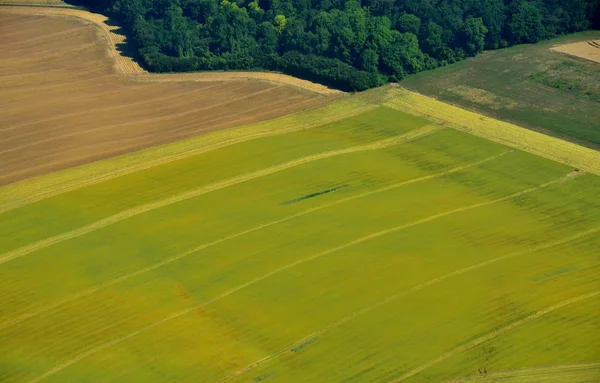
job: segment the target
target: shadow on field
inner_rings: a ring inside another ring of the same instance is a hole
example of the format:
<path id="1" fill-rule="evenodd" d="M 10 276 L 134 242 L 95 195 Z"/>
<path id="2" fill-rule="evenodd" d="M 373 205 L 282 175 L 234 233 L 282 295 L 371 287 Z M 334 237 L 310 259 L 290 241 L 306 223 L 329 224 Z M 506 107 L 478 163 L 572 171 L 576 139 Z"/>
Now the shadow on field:
<path id="1" fill-rule="evenodd" d="M 130 33 L 112 16 L 101 11 L 101 7 L 96 4 L 83 0 L 63 0 L 65 3 L 73 6 L 85 8 L 91 12 L 104 14 L 108 18 L 105 24 L 110 27 L 113 33 L 124 36 L 124 42 L 116 44 L 116 48 L 118 52 L 125 57 L 131 58 L 141 66 L 144 70 L 148 70 L 142 58 L 134 44 L 129 42 L 130 40 Z"/>
<path id="2" fill-rule="evenodd" d="M 130 36 L 126 29 L 124 28 L 113 18 L 109 16 L 105 23 L 107 26 L 112 27 L 113 33 L 120 35 L 125 36 L 124 42 L 116 44 L 116 49 L 122 56 L 130 58 L 139 64 L 143 69 L 147 70 L 144 64 L 145 64 L 142 58 L 134 44 L 129 42 L 130 40 Z"/>

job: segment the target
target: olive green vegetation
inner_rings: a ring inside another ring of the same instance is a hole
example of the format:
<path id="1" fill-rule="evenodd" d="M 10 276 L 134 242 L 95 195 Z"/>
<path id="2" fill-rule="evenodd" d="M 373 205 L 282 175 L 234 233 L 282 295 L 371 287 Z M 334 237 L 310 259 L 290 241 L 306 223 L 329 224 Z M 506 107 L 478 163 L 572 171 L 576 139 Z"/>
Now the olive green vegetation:
<path id="1" fill-rule="evenodd" d="M 573 42 L 600 39 L 600 31 L 588 31 L 539 43 L 534 45 L 522 45 L 500 50 L 485 52 L 477 57 L 410 77 L 400 83 L 405 88 L 496 118 L 508 121 L 592 147 L 600 148 L 600 64 L 590 62 L 548 50 L 553 46 Z"/>
<path id="2" fill-rule="evenodd" d="M 87 224 L 120 211 L 219 181 L 276 164 L 318 153 L 345 148 L 361 143 L 365 143 L 395 135 L 426 125 L 427 121 L 421 118 L 407 115 L 400 123 L 396 123 L 398 112 L 388 108 L 380 108 L 375 111 L 367 112 L 351 119 L 331 123 L 319 128 L 257 139 L 211 151 L 200 156 L 190 157 L 77 190 L 75 198 L 72 193 L 66 193 L 53 198 L 40 201 L 6 213 L 0 223 L 0 232 L 5 238 L 0 244 L 1 253 Z M 80 204 L 72 205 L 73 198 L 80 200 Z M 32 226 L 31 221 L 45 224 Z"/>
<path id="3" fill-rule="evenodd" d="M 5 382 L 124 382 L 292 382 L 443 381 L 493 371 L 595 361 L 599 357 L 598 256 L 600 225 L 600 177 L 451 128 L 431 129 L 431 122 L 380 106 L 363 114 L 311 129 L 247 141 L 60 194 L 1 214 L 0 243 L 5 254 L 20 248 L 19 257 L 0 258 L 0 381 Z M 225 186 L 163 204 L 149 205 L 209 184 Z M 127 216 L 117 215 L 145 204 L 152 207 Z M 59 237 L 64 232 L 77 233 L 85 224 L 92 228 L 77 236 Z M 120 218 L 96 227 L 94 223 L 115 214 Z M 42 242 L 53 235 L 60 240 Z"/>

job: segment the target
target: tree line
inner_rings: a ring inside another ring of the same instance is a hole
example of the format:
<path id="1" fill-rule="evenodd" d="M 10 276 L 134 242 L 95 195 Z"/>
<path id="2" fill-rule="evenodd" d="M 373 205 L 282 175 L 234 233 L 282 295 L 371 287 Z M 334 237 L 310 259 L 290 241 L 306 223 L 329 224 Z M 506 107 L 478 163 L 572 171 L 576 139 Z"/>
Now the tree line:
<path id="1" fill-rule="evenodd" d="M 490 49 L 496 49 L 524 43 L 533 43 L 559 35 L 589 29 L 600 19 L 600 0 L 77 0 L 81 4 L 116 17 L 128 31 L 130 40 L 138 50 L 145 66 L 154 72 L 172 72 L 210 70 L 245 70 L 262 69 L 279 71 L 349 91 L 360 91 L 392 81 L 398 81 L 411 74 L 456 62 Z"/>

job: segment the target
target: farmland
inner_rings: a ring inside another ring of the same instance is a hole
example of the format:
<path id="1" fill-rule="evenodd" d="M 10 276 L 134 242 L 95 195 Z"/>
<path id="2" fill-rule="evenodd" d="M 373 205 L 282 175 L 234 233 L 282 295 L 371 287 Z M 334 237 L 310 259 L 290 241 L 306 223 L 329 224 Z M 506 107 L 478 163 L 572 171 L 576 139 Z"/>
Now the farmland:
<path id="1" fill-rule="evenodd" d="M 0 382 L 205 382 L 209 383 L 452 382 L 595 382 L 600 380 L 600 152 L 504 121 L 453 106 L 394 84 L 351 95 L 274 73 L 213 73 L 162 75 L 148 74 L 118 48 L 124 41 L 116 28 L 99 16 L 72 9 L 0 8 L 0 97 L 3 107 L 0 123 Z M 493 97 L 479 89 L 476 93 L 495 114 L 523 102 L 509 93 Z M 581 96 L 574 93 L 572 108 L 588 109 Z M 590 116 L 573 114 L 575 123 L 585 127 Z M 537 53 L 572 60 L 545 48 Z M 469 82 L 457 94 L 474 95 Z"/>
<path id="2" fill-rule="evenodd" d="M 476 57 L 451 65 L 415 75 L 399 83 L 404 87 L 423 94 L 491 117 L 510 122 L 598 149 L 600 145 L 600 64 L 552 51 L 556 47 L 582 43 L 589 46 L 586 42 L 600 39 L 600 31 L 588 31 L 531 45 L 523 45 L 484 53 Z"/>
<path id="3" fill-rule="evenodd" d="M 600 40 L 595 41 L 593 40 L 588 41 L 584 41 L 561 45 L 552 48 L 553 51 L 566 54 L 586 60 L 592 61 L 600 64 Z"/>
<path id="4" fill-rule="evenodd" d="M 339 99 L 325 106 L 272 120 L 218 132 L 14 183 L 1 188 L 0 254 L 0 380 L 8 382 L 102 381 L 290 382 L 373 381 L 409 382 L 469 379 L 480 372 L 511 375 L 505 371 L 555 371 L 584 379 L 598 376 L 600 290 L 597 273 L 600 225 L 598 152 L 495 120 L 461 116 L 449 106 L 393 86 Z"/>
<path id="5" fill-rule="evenodd" d="M 193 78 L 146 75 L 130 58 L 118 54 L 106 41 L 107 33 L 87 20 L 72 15 L 67 12 L 87 12 L 68 9 L 48 9 L 1 7 L 0 12 L 0 99 L 4 109 L 0 117 L 0 185 L 53 171 L 208 132 L 271 118 L 328 102 L 335 94 L 325 95 L 306 89 L 277 82 L 213 77 L 203 81 Z M 53 12 L 62 17 L 48 17 L 43 13 Z M 324 86 L 315 91 L 328 91 Z"/>

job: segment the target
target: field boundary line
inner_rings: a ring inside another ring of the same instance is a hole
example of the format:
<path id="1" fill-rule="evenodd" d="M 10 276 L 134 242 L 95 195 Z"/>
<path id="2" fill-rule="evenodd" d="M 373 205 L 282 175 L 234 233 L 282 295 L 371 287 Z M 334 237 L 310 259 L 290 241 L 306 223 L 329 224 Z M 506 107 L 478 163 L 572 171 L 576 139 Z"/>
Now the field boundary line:
<path id="1" fill-rule="evenodd" d="M 600 368 L 600 362 L 585 362 L 583 363 L 576 363 L 560 364 L 545 366 L 539 366 L 528 368 L 523 368 L 490 372 L 485 375 L 468 376 L 452 380 L 447 381 L 444 383 L 453 383 L 488 381 L 489 379 L 502 378 L 506 377 L 523 378 L 529 375 L 538 375 L 546 373 L 559 373 L 565 371 L 569 372 L 572 371 L 577 371 L 591 369 L 595 370 Z"/>
<path id="2" fill-rule="evenodd" d="M 481 344 L 535 319 L 539 318 L 556 310 L 573 303 L 583 300 L 588 299 L 600 294 L 600 291 L 596 291 L 584 294 L 583 294 L 548 307 L 526 317 L 511 323 L 499 329 L 493 331 L 473 341 L 458 347 L 424 364 L 417 368 L 412 370 L 396 379 L 390 381 L 390 383 L 398 383 L 421 372 L 429 367 L 438 363 L 450 357 L 476 347 Z"/>
<path id="3" fill-rule="evenodd" d="M 234 234 L 201 244 L 175 256 L 166 259 L 151 265 L 105 282 L 89 289 L 81 291 L 37 310 L 26 313 L 8 321 L 0 323 L 0 330 L 21 322 L 32 317 L 45 313 L 61 305 L 90 295 L 98 291 L 131 278 L 156 269 L 186 257 L 194 253 L 210 247 L 242 236 L 272 226 L 298 218 L 323 209 L 357 199 L 383 192 L 392 190 L 400 187 L 441 177 L 474 167 L 499 158 L 513 151 L 509 150 L 493 156 L 468 164 L 430 175 L 407 180 L 380 188 L 341 199 L 314 207 L 292 215 L 247 229 Z"/>
<path id="4" fill-rule="evenodd" d="M 157 146 L 95 162 L 13 183 L 0 187 L 0 193 L 3 197 L 0 201 L 0 214 L 44 199 L 147 169 L 251 140 L 301 131 L 315 128 L 339 121 L 375 109 L 379 105 L 363 102 L 362 95 L 345 98 L 308 111 L 298 112 L 277 118 L 240 127 L 210 133 L 173 143 Z"/>
<path id="5" fill-rule="evenodd" d="M 138 215 L 176 203 L 188 200 L 208 193 L 289 169 L 300 165 L 340 155 L 355 153 L 361 151 L 374 150 L 414 140 L 434 133 L 444 128 L 435 125 L 429 125 L 398 136 L 371 143 L 307 156 L 275 165 L 264 169 L 244 174 L 182 193 L 157 201 L 125 210 L 74 230 L 51 237 L 0 255 L 0 264 L 16 259 L 36 251 L 92 232 Z"/>
<path id="6" fill-rule="evenodd" d="M 595 228 L 555 241 L 531 247 L 528 249 L 495 258 L 461 269 L 454 271 L 437 278 L 427 281 L 394 294 L 384 299 L 348 315 L 337 321 L 330 324 L 323 328 L 309 334 L 292 344 L 273 354 L 267 356 L 250 364 L 243 368 L 235 371 L 218 381 L 218 383 L 223 383 L 249 371 L 286 353 L 291 352 L 297 347 L 302 345 L 306 342 L 346 323 L 373 310 L 413 293 L 456 276 L 502 261 L 558 246 L 581 238 L 600 231 L 600 227 Z"/>
<path id="7" fill-rule="evenodd" d="M 595 174 L 600 176 L 600 151 L 585 147 L 512 124 L 474 113 L 403 88 L 396 86 L 392 87 L 383 104 L 391 108 L 421 116 L 464 132 L 468 133 L 558 162 Z"/>
<path id="8" fill-rule="evenodd" d="M 108 342 L 91 349 L 62 364 L 32 380 L 31 383 L 34 383 L 46 378 L 86 357 L 120 342 L 130 338 L 140 333 L 193 311 L 211 304 L 270 277 L 279 273 L 330 254 L 379 237 L 453 214 L 489 205 L 507 200 L 536 191 L 556 183 L 569 181 L 573 177 L 569 175 L 565 175 L 552 181 L 500 198 L 451 210 L 398 226 L 371 234 L 346 243 L 295 261 L 275 269 L 245 283 L 232 288 L 220 294 L 209 300 L 202 303 L 175 313 L 159 321 L 153 323 L 133 332 L 114 339 Z"/>
<path id="9" fill-rule="evenodd" d="M 107 24 L 108 17 L 81 8 L 69 7 L 56 7 L 32 4 L 31 6 L 15 5 L 9 4 L 0 8 L 12 14 L 44 16 L 55 16 L 81 19 L 91 24 L 101 31 L 104 38 L 107 43 L 110 55 L 114 60 L 114 66 L 117 72 L 134 81 L 163 81 L 178 82 L 183 81 L 187 82 L 210 81 L 240 81 L 247 80 L 281 84 L 322 95 L 328 95 L 345 94 L 342 91 L 330 88 L 324 85 L 280 73 L 270 72 L 199 72 L 184 75 L 152 74 L 145 70 L 133 59 L 122 54 L 116 46 L 126 43 L 126 36 L 116 33 L 119 27 Z"/>

